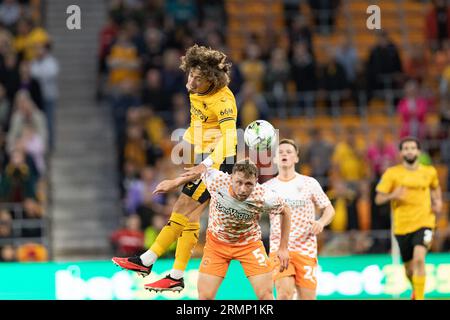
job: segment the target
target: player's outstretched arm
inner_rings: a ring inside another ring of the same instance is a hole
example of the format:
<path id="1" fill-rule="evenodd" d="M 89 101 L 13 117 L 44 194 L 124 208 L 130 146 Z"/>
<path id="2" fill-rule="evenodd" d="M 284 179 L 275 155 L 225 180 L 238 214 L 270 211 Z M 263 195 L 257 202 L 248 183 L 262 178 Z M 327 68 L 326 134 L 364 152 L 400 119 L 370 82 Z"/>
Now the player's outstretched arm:
<path id="1" fill-rule="evenodd" d="M 282 216 L 281 221 L 281 235 L 280 244 L 278 252 L 278 257 L 280 261 L 280 272 L 281 272 L 288 268 L 289 260 L 289 255 L 288 246 L 290 229 L 291 213 L 289 207 L 285 206 L 282 212 L 281 211 Z"/>
<path id="2" fill-rule="evenodd" d="M 189 168 L 184 168 L 186 171 L 178 177 L 174 179 L 169 180 L 165 180 L 159 183 L 153 192 L 153 194 L 166 193 L 175 189 L 189 182 L 194 181 L 201 178 L 203 174 L 210 170 L 215 170 L 211 168 L 208 168 L 201 164 L 199 166 L 195 166 L 201 169 L 196 172 L 189 171 L 193 167 Z"/>
<path id="3" fill-rule="evenodd" d="M 188 182 L 196 180 L 199 178 L 199 175 L 188 175 L 190 176 L 183 177 L 179 177 L 174 179 L 168 180 L 164 180 L 158 184 L 153 193 L 154 194 L 162 193 L 166 193 L 171 191 L 177 188 L 182 185 L 186 184 Z"/>

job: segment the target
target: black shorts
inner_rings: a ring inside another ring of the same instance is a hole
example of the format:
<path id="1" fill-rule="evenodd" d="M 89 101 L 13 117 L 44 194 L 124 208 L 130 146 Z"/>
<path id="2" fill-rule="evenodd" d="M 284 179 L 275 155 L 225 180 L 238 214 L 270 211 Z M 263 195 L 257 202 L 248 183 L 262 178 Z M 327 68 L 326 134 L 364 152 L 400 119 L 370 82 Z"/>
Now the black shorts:
<path id="1" fill-rule="evenodd" d="M 210 199 L 210 195 L 205 185 L 201 179 L 191 182 L 185 184 L 182 189 L 182 193 L 188 196 L 202 204 L 203 203 Z M 233 166 L 236 161 L 236 156 L 231 156 L 224 159 L 223 163 L 220 165 L 219 170 L 227 173 L 231 174 Z M 196 155 L 195 164 L 198 164 L 209 155 L 207 154 L 200 154 Z"/>
<path id="2" fill-rule="evenodd" d="M 433 236 L 433 232 L 431 228 L 422 228 L 418 230 L 404 235 L 395 235 L 397 241 L 399 246 L 402 259 L 404 263 L 412 260 L 413 256 L 414 247 L 418 245 L 423 246 L 428 249 L 430 248 Z"/>

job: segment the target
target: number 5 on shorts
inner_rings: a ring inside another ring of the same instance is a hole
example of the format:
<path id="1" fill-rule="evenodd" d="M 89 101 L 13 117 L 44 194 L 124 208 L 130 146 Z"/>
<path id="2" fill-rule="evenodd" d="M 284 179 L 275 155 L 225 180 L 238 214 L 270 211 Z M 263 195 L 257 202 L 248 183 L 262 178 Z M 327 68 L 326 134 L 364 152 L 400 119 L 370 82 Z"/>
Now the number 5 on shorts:
<path id="1" fill-rule="evenodd" d="M 257 249 L 253 251 L 252 252 L 255 257 L 257 261 L 260 266 L 266 266 L 266 255 L 265 255 L 262 253 L 260 248 Z"/>

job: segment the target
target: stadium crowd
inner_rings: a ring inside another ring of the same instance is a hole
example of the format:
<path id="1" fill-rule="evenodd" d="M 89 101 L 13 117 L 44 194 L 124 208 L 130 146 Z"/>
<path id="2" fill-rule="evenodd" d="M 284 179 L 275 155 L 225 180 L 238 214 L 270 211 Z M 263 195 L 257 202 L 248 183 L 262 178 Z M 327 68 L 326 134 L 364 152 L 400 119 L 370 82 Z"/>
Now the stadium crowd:
<path id="1" fill-rule="evenodd" d="M 47 32 L 41 25 L 42 10 L 40 1 L 30 0 L 1 0 L 0 5 L 0 261 L 47 261 L 50 255 L 49 250 L 46 210 L 49 198 L 48 187 L 48 158 L 52 144 L 52 112 L 58 93 L 57 85 L 58 63 L 51 53 L 51 40 Z"/>
<path id="2" fill-rule="evenodd" d="M 316 36 L 336 33 L 334 26 L 340 5 L 339 1 L 303 1 L 312 13 L 312 19 L 297 1 L 284 1 L 284 21 L 282 33 L 272 38 L 267 34 L 248 33 L 241 53 L 234 55 L 228 43 L 226 1 L 169 0 L 165 1 L 111 0 L 108 22 L 99 34 L 99 49 L 98 98 L 109 102 L 114 118 L 124 215 L 123 227 L 110 237 L 117 254 L 127 256 L 141 252 L 152 243 L 155 234 L 167 220 L 176 194 L 153 195 L 152 191 L 160 180 L 176 177 L 182 168 L 171 161 L 172 148 L 179 141 L 171 134 L 189 126 L 189 107 L 184 74 L 178 67 L 185 48 L 197 43 L 227 52 L 233 63 L 231 89 L 235 93 L 239 110 L 238 127 L 242 128 L 255 119 L 271 120 L 279 129 L 282 137 L 298 138 L 301 148 L 301 171 L 317 178 L 333 201 L 336 211 L 336 218 L 321 239 L 320 253 L 329 255 L 355 253 L 387 253 L 390 249 L 390 210 L 388 206 L 374 206 L 374 188 L 384 170 L 399 161 L 396 142 L 403 136 L 417 136 L 423 143 L 421 163 L 437 165 L 446 201 L 445 210 L 438 218 L 438 231 L 432 251 L 450 251 L 450 230 L 448 224 L 448 197 L 450 154 L 450 90 L 450 12 L 445 3 L 436 0 L 424 20 L 427 42 L 421 47 L 414 47 L 401 54 L 401 49 L 387 30 L 377 31 L 377 40 L 364 60 L 357 53 L 357 43 L 347 36 L 335 48 L 331 46 L 320 60 L 313 44 Z M 385 125 L 367 127 L 371 135 L 364 135 L 363 122 L 374 112 L 369 106 L 381 100 L 385 116 L 399 120 L 387 131 Z M 289 121 L 300 117 L 311 121 L 323 117 L 335 117 L 336 123 L 331 127 L 289 125 Z M 348 114 L 359 122 L 348 125 L 339 124 L 339 119 Z M 268 237 L 267 220 L 262 232 Z M 324 7 L 314 7 L 320 2 Z"/>

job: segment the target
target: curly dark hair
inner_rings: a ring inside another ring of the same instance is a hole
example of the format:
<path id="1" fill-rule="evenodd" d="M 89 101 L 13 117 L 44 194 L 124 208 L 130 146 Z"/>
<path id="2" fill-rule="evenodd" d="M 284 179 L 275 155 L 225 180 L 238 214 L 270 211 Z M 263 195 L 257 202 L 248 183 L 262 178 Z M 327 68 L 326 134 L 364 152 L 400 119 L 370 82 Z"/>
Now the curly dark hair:
<path id="1" fill-rule="evenodd" d="M 181 62 L 180 69 L 187 73 L 193 68 L 198 68 L 202 74 L 208 81 L 212 83 L 214 87 L 213 92 L 221 89 L 229 84 L 230 80 L 231 63 L 226 61 L 227 57 L 224 53 L 216 50 L 195 44 L 191 47 L 187 49 L 185 56 L 181 57 Z"/>

